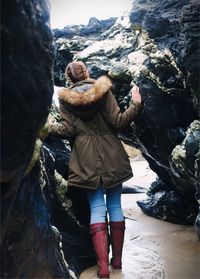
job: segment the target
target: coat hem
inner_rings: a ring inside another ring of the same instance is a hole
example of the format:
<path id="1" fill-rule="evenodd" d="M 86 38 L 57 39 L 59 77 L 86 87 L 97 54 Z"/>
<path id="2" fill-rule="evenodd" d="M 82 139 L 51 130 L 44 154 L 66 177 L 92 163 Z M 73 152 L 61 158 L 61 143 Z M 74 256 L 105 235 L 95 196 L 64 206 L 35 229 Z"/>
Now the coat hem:
<path id="1" fill-rule="evenodd" d="M 68 187 L 74 187 L 84 189 L 96 190 L 98 188 L 99 184 L 96 186 L 94 186 L 94 185 L 90 187 L 90 186 L 81 185 L 73 184 L 72 184 L 68 182 Z M 119 181 L 111 185 L 107 186 L 106 186 L 103 184 L 104 189 L 108 189 L 116 186 L 123 183 L 124 182 L 128 180 L 133 177 L 133 174 L 132 174 L 128 176 L 122 180 Z M 99 176 L 99 178 L 102 178 L 102 176 Z"/>
<path id="2" fill-rule="evenodd" d="M 128 176 L 122 180 L 121 180 L 118 182 L 109 186 L 105 186 L 104 184 L 104 187 L 105 189 L 109 189 L 123 183 L 124 182 L 128 180 L 133 177 L 133 174 L 132 174 Z"/>
<path id="3" fill-rule="evenodd" d="M 94 189 L 94 186 L 89 187 L 91 186 L 85 186 L 81 185 L 69 184 L 68 182 L 68 187 L 73 187 L 77 188 L 86 189 L 96 190 L 98 187 L 97 185 Z"/>

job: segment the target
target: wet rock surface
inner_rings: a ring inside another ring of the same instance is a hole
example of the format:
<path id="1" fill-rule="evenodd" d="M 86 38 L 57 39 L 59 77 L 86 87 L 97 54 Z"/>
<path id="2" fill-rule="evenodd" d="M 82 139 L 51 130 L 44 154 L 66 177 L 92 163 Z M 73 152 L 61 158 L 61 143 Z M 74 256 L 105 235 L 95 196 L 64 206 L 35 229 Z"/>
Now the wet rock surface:
<path id="1" fill-rule="evenodd" d="M 38 162 L 30 173 L 21 181 L 18 192 L 16 196 L 8 217 L 5 234 L 1 247 L 1 278 L 76 278 L 75 273 L 70 268 L 64 257 L 61 245 L 62 245 L 62 241 L 60 232 L 52 226 L 52 221 L 49 216 L 50 210 L 49 205 L 44 197 L 43 187 L 47 184 L 47 178 L 45 178 L 45 171 Z M 8 209 L 5 206 L 3 210 Z"/>
<path id="2" fill-rule="evenodd" d="M 1 91 L 1 106 L 1 204 L 1 278 L 76 278 L 81 265 L 75 261 L 72 266 L 71 250 L 62 246 L 66 238 L 55 228 L 54 213 L 51 202 L 54 197 L 56 207 L 56 197 L 54 172 L 55 168 L 53 156 L 42 145 L 42 141 L 37 137 L 42 135 L 39 131 L 46 121 L 53 93 L 53 60 L 54 56 L 53 41 L 53 36 L 49 26 L 49 11 L 48 2 L 35 0 L 29 1 L 7 1 L 1 3 L 2 12 L 1 33 L 2 46 L 1 51 Z M 81 228 L 70 214 L 67 220 L 72 223 L 72 228 Z M 63 251 L 65 249 L 66 259 Z"/>
<path id="3" fill-rule="evenodd" d="M 1 176 L 3 181 L 7 181 L 17 176 L 17 173 L 24 171 L 31 158 L 38 130 L 45 121 L 48 114 L 48 107 L 51 102 L 53 91 L 53 79 L 52 74 L 53 58 L 52 33 L 48 25 L 49 15 L 46 1 L 39 2 L 35 0 L 30 3 L 21 4 L 15 1 L 3 1 L 2 6 L 1 48 L 2 66 L 2 78 L 1 82 L 2 98 L 1 97 L 2 104 L 1 109 L 2 120 L 1 127 L 2 143 Z"/>
<path id="4" fill-rule="evenodd" d="M 48 2 L 35 0 L 24 2 L 7 0 L 2 3 L 1 51 L 2 57 L 2 75 L 1 170 L 1 233 L 2 261 L 1 278 L 77 278 L 81 271 L 95 262 L 95 258 L 88 232 L 89 210 L 84 192 L 67 189 L 67 168 L 70 152 L 70 146 L 68 142 L 49 137 L 43 143 L 38 137 L 40 129 L 45 122 L 50 109 L 53 90 L 53 60 L 54 54 L 52 33 L 49 27 L 49 12 Z M 157 173 L 159 180 L 153 184 L 146 203 L 140 207 L 149 215 L 178 223 L 193 224 L 196 217 L 196 230 L 199 235 L 199 214 L 197 218 L 199 194 L 198 190 L 199 164 L 199 125 L 197 119 L 199 103 L 198 87 L 199 83 L 197 72 L 199 72 L 198 17 L 199 5 L 198 1 L 153 1 L 137 1 L 129 16 L 102 21 L 91 19 L 88 26 L 74 26 L 61 32 L 54 30 L 56 54 L 54 83 L 59 86 L 65 86 L 63 71 L 67 63 L 74 59 L 81 59 L 87 63 L 92 77 L 96 78 L 103 74 L 108 74 L 113 81 L 114 92 L 122 109 L 127 108 L 130 98 L 129 90 L 132 80 L 141 88 L 144 106 L 136 121 L 136 126 L 121 134 L 122 139 L 130 145 L 139 147 L 153 170 Z M 153 204 L 156 196 L 161 197 L 158 203 Z M 169 205 L 166 210 L 165 204 Z"/>
<path id="5" fill-rule="evenodd" d="M 152 169 L 156 172 L 159 178 L 155 185 L 160 184 L 160 187 L 152 185 L 157 190 L 152 192 L 146 202 L 138 203 L 146 213 L 155 217 L 178 223 L 190 224 L 194 223 L 198 210 L 198 204 L 195 194 L 198 187 L 199 176 L 195 169 L 195 165 L 197 165 L 199 150 L 198 126 L 193 134 L 187 131 L 199 116 L 199 76 L 195 73 L 199 73 L 199 1 L 148 1 L 135 1 L 133 8 L 130 13 L 117 19 L 114 25 L 100 35 L 93 32 L 92 36 L 76 34 L 71 38 L 56 38 L 55 43 L 66 49 L 66 55 L 72 54 L 74 59 L 80 59 L 86 62 L 92 77 L 96 78 L 103 74 L 107 74 L 113 80 L 113 90 L 122 109 L 128 106 L 130 99 L 129 91 L 133 81 L 139 86 L 143 99 L 143 108 L 131 128 L 125 132 L 121 132 L 121 137 L 126 143 L 139 148 Z M 182 155 L 176 155 L 181 146 L 185 144 L 187 136 L 187 150 L 181 171 L 177 160 Z M 60 76 L 58 85 L 62 84 L 62 76 Z M 174 213 L 172 203 L 176 209 Z M 167 210 L 164 209 L 167 202 Z"/>
<path id="6" fill-rule="evenodd" d="M 94 18 L 90 18 L 88 25 L 72 25 L 64 27 L 62 30 L 56 29 L 53 30 L 54 36 L 56 43 L 55 48 L 56 46 L 56 56 L 54 68 L 55 70 L 54 76 L 55 84 L 58 86 L 65 86 L 65 79 L 64 74 L 66 66 L 73 59 L 74 51 L 78 51 L 83 50 L 88 43 L 88 40 L 94 41 L 97 35 L 99 35 L 109 29 L 113 26 L 117 18 L 112 18 L 105 20 L 99 20 L 93 17 Z M 66 38 L 73 39 L 66 42 Z"/>
<path id="7" fill-rule="evenodd" d="M 89 209 L 86 197 L 84 191 L 78 191 L 72 189 L 68 189 L 67 181 L 65 176 L 66 170 L 62 173 L 60 167 L 55 163 L 59 159 L 61 164 L 67 165 L 67 161 L 69 154 L 68 150 L 68 155 L 63 161 L 63 153 L 60 158 L 58 157 L 60 152 L 56 153 L 56 158 L 53 154 L 56 150 L 51 151 L 51 144 L 50 149 L 46 147 L 46 143 L 45 142 L 42 152 L 44 159 L 44 172 L 48 183 L 44 186 L 44 193 L 48 206 L 52 225 L 55 226 L 61 236 L 62 248 L 63 255 L 71 271 L 72 271 L 76 274 L 77 278 L 82 271 L 96 262 L 89 233 Z M 63 145 L 66 143 L 62 142 L 60 149 L 64 150 Z"/>

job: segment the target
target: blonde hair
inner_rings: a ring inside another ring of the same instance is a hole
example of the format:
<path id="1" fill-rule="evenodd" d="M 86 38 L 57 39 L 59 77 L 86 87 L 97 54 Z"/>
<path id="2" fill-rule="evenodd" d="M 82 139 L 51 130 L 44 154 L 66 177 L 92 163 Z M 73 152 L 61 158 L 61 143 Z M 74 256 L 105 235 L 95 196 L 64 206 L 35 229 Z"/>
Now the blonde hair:
<path id="1" fill-rule="evenodd" d="M 88 78 L 89 76 L 89 74 L 86 65 L 81 61 L 75 61 L 68 64 L 65 70 L 65 78 L 69 80 L 72 83 L 76 83 L 76 82 L 84 80 Z"/>

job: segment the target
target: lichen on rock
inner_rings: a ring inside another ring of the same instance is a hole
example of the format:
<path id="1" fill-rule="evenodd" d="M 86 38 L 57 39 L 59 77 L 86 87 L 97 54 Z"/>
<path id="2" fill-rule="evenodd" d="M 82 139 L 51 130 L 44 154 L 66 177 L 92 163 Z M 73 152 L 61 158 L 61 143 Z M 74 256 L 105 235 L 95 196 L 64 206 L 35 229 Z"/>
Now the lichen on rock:
<path id="1" fill-rule="evenodd" d="M 173 149 L 172 154 L 172 160 L 176 166 L 182 169 L 183 172 L 184 169 L 183 162 L 185 158 L 186 160 L 186 151 L 183 146 L 178 145 Z"/>
<path id="2" fill-rule="evenodd" d="M 56 193 L 58 197 L 59 200 L 66 211 L 68 211 L 72 206 L 72 201 L 68 198 L 67 198 L 66 194 L 68 190 L 68 184 L 66 180 L 55 170 L 54 173 L 55 180 L 56 186 Z"/>
<path id="3" fill-rule="evenodd" d="M 157 173 L 160 179 L 156 184 L 161 184 L 161 189 L 165 184 L 166 190 L 165 195 L 160 195 L 158 189 L 158 196 L 163 197 L 162 202 L 170 203 L 170 197 L 173 204 L 175 200 L 181 209 L 187 203 L 187 208 L 184 213 L 185 219 L 180 218 L 178 209 L 175 211 L 177 215 L 177 222 L 192 223 L 197 212 L 197 203 L 194 192 L 197 186 L 196 176 L 198 163 L 196 150 L 196 134 L 199 128 L 194 132 L 192 136 L 188 136 L 190 124 L 198 118 L 199 110 L 199 76 L 195 73 L 200 72 L 198 44 L 195 38 L 199 38 L 198 13 L 200 6 L 198 1 L 179 1 L 173 0 L 167 1 L 148 1 L 135 1 L 132 10 L 116 20 L 114 24 L 102 34 L 97 33 L 72 36 L 65 39 L 71 46 L 72 59 L 81 59 L 87 64 L 91 77 L 96 78 L 103 74 L 107 74 L 113 81 L 114 93 L 122 110 L 128 107 L 130 99 L 130 89 L 133 82 L 140 87 L 144 105 L 142 110 L 135 122 L 135 129 L 130 129 L 120 134 L 122 139 L 127 143 L 141 149 L 143 155 L 149 163 L 151 168 Z M 173 213 L 164 212 L 165 220 L 176 220 L 176 216 L 172 217 Z M 80 43 L 80 48 L 73 48 L 73 42 Z M 156 204 L 153 216 L 156 215 Z M 163 215 L 160 211 L 158 217 Z M 192 217 L 187 219 L 187 214 Z M 186 136 L 185 146 L 183 142 Z M 86 44 L 81 44 L 83 40 Z"/>

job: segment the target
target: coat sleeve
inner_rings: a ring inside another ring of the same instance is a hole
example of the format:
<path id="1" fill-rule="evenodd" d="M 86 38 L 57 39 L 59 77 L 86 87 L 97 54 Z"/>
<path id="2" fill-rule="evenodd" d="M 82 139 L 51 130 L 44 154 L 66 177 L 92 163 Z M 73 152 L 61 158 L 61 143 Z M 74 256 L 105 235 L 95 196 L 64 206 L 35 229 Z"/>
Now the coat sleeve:
<path id="1" fill-rule="evenodd" d="M 139 110 L 141 106 L 140 104 L 137 104 L 133 102 L 131 104 L 124 112 L 122 112 L 114 96 L 111 91 L 109 91 L 105 99 L 104 108 L 103 107 L 105 116 L 112 126 L 117 129 L 122 129 L 128 126 L 134 119 L 138 113 Z"/>
<path id="2" fill-rule="evenodd" d="M 49 126 L 49 134 L 65 139 L 69 139 L 73 137 L 73 132 L 71 128 L 72 128 L 67 121 L 62 121 L 62 122 L 57 124 L 53 124 Z"/>
<path id="3" fill-rule="evenodd" d="M 74 128 L 72 123 L 73 123 L 70 116 L 70 113 L 64 112 L 66 113 L 62 113 L 62 111 L 60 112 L 62 119 L 62 121 L 60 123 L 54 124 L 49 125 L 49 134 L 65 139 L 70 139 L 74 137 Z"/>

